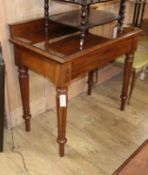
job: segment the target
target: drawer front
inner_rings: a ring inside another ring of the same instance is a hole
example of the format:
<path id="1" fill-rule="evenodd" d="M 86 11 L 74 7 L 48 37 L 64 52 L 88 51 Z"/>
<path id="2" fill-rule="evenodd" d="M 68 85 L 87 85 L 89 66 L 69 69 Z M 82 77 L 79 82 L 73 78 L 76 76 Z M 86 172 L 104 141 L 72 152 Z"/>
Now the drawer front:
<path id="1" fill-rule="evenodd" d="M 102 47 L 97 49 L 96 50 L 89 53 L 84 56 L 82 56 L 73 60 L 72 65 L 72 79 L 76 78 L 76 77 L 94 69 L 105 65 L 114 60 L 120 56 L 127 53 L 130 53 L 132 49 L 133 43 L 132 45 L 133 41 L 131 38 L 130 40 L 126 40 L 121 42 L 121 41 L 113 43 L 107 46 Z"/>

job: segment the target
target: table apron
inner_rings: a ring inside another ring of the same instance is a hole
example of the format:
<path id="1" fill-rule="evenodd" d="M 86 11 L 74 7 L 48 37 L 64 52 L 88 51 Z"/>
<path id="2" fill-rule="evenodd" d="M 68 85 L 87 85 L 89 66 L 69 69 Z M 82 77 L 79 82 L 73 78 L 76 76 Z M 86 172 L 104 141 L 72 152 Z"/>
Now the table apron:
<path id="1" fill-rule="evenodd" d="M 16 46 L 14 47 L 15 55 L 15 64 L 20 67 L 20 66 L 24 66 L 39 74 L 40 74 L 46 77 L 51 81 L 54 83 L 56 83 L 54 82 L 59 80 L 56 80 L 59 74 L 60 74 L 61 64 L 58 63 L 47 58 L 46 57 L 32 51 L 28 50 L 27 50 L 24 48 L 18 47 L 20 46 Z"/>
<path id="2" fill-rule="evenodd" d="M 120 56 L 124 55 L 133 51 L 133 40 L 132 39 L 128 40 L 122 41 L 122 44 L 119 42 L 111 44 L 107 47 L 106 46 L 91 52 L 92 53 L 89 53 L 84 56 L 78 57 L 77 59 L 73 60 L 72 65 L 72 78 L 70 79 L 73 79 L 87 72 L 92 70 L 103 66 L 118 58 Z M 136 44 L 135 42 L 134 45 Z"/>

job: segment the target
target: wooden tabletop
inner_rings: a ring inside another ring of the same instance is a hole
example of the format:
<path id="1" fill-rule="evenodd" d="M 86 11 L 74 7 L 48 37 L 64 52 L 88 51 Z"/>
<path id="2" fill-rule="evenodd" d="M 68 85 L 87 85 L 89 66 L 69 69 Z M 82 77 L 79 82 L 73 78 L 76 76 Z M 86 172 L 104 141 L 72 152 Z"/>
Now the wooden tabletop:
<path id="1" fill-rule="evenodd" d="M 50 28 L 48 40 L 46 37 L 45 39 L 44 28 L 44 21 L 45 20 L 41 19 L 40 20 L 28 21 L 23 23 L 19 23 L 10 25 L 11 30 L 12 34 L 10 41 L 18 45 L 40 54 L 60 63 L 64 63 L 79 56 L 81 56 L 91 52 L 101 47 L 105 47 L 105 46 L 117 43 L 124 38 L 124 39 L 129 38 L 136 35 L 138 36 L 141 31 L 140 29 L 131 27 L 125 28 L 121 35 L 120 35 L 115 39 L 109 39 L 99 36 L 94 35 L 87 32 L 87 36 L 85 40 L 83 50 L 80 50 L 79 44 L 80 40 L 80 34 L 78 30 L 71 27 L 69 27 L 55 23 L 56 22 L 49 21 Z M 29 31 L 28 33 L 28 29 L 29 27 Z"/>

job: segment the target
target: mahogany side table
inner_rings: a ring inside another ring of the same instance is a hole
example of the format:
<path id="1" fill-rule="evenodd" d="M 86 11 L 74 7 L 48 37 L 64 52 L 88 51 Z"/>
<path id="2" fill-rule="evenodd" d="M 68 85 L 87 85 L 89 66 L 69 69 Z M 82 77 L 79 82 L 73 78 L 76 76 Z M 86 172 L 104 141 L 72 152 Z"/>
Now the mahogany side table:
<path id="1" fill-rule="evenodd" d="M 118 57 L 122 55 L 126 55 L 125 62 L 124 70 L 123 85 L 121 95 L 121 110 L 124 110 L 127 97 L 128 86 L 131 72 L 132 65 L 134 57 L 134 53 L 137 47 L 138 39 L 141 30 L 136 28 L 125 28 L 122 33 L 115 39 L 109 39 L 99 36 L 88 33 L 85 42 L 83 50 L 80 50 L 79 43 L 80 39 L 79 31 L 70 27 L 59 24 L 49 20 L 49 31 L 48 36 L 49 40 L 46 42 L 44 27 L 44 19 L 39 19 L 10 25 L 11 38 L 10 40 L 14 45 L 15 63 L 18 67 L 20 87 L 21 91 L 23 107 L 24 112 L 23 117 L 25 119 L 26 131 L 30 131 L 30 117 L 31 119 L 29 100 L 29 81 L 28 68 L 47 77 L 55 86 L 57 93 L 56 97 L 57 103 L 58 134 L 57 142 L 59 143 L 59 152 L 60 156 L 64 156 L 64 146 L 67 140 L 66 137 L 66 125 L 67 107 L 68 91 L 68 87 L 72 80 L 88 72 L 88 84 L 90 90 L 91 88 L 93 71 L 99 67 L 103 66 L 114 60 Z"/>

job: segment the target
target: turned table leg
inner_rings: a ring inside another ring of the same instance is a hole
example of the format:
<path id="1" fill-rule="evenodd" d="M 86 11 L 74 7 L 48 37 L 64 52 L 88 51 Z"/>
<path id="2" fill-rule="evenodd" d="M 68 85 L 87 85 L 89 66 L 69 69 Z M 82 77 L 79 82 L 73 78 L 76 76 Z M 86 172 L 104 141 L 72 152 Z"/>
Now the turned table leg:
<path id="1" fill-rule="evenodd" d="M 26 131 L 30 131 L 30 120 L 31 116 L 30 112 L 29 99 L 29 79 L 28 70 L 27 68 L 22 66 L 23 67 L 19 67 L 18 73 L 19 71 L 19 80 L 21 93 L 23 108 L 23 117 L 25 121 L 25 123 Z"/>
<path id="2" fill-rule="evenodd" d="M 121 97 L 121 105 L 120 109 L 123 110 L 125 109 L 126 99 L 127 101 L 128 95 L 127 97 L 128 91 L 129 81 L 130 79 L 132 67 L 134 56 L 132 53 L 130 53 L 126 55 L 126 57 L 124 65 L 124 70 L 123 83 Z"/>
<path id="3" fill-rule="evenodd" d="M 59 154 L 62 158 L 64 155 L 64 147 L 67 140 L 66 137 L 66 125 L 67 109 L 67 104 L 68 94 L 67 96 L 68 91 L 67 88 L 57 88 L 57 94 L 56 98 L 57 104 L 57 112 L 58 128 L 58 136 L 57 141 L 59 144 Z"/>
<path id="4" fill-rule="evenodd" d="M 87 80 L 88 87 L 87 94 L 90 95 L 91 95 L 92 91 L 92 89 L 93 85 L 97 83 L 98 81 L 98 69 L 99 68 L 95 69 L 94 70 L 89 72 L 88 75 L 88 82 Z"/>

